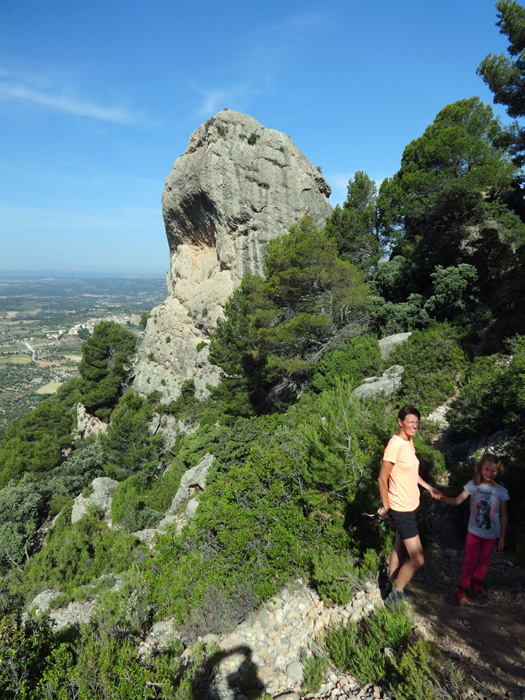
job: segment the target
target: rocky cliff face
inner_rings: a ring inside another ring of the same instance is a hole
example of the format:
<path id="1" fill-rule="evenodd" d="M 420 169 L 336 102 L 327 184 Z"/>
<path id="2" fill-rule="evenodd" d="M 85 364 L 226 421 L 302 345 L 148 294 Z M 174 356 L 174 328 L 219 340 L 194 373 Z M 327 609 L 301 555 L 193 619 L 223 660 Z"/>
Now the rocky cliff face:
<path id="1" fill-rule="evenodd" d="M 225 109 L 192 133 L 186 152 L 177 159 L 166 181 L 162 201 L 163 213 L 171 257 L 168 278 L 168 298 L 152 311 L 139 355 L 134 386 L 136 391 L 146 394 L 156 389 L 163 393 L 165 400 L 176 398 L 184 381 L 194 379 L 198 395 L 206 394 L 206 384 L 217 384 L 220 372 L 207 361 L 207 343 L 210 332 L 223 312 L 225 302 L 247 270 L 261 275 L 266 246 L 269 240 L 287 233 L 290 226 L 305 216 L 312 216 L 320 227 L 332 210 L 329 203 L 330 187 L 320 173 L 299 150 L 288 136 L 263 126 L 250 116 Z"/>

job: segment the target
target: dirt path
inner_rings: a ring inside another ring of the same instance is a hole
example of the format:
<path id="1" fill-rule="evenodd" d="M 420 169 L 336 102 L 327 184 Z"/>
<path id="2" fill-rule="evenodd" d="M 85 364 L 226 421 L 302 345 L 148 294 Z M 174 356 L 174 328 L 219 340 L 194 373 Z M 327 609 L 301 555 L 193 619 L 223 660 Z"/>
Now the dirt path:
<path id="1" fill-rule="evenodd" d="M 472 693 L 465 697 L 499 699 L 507 697 L 518 700 L 525 700 L 525 567 L 518 565 L 509 553 L 494 551 L 485 582 L 489 592 L 487 599 L 454 607 L 447 600 L 456 589 L 462 563 L 464 542 L 463 525 L 451 518 L 449 512 L 436 508 L 433 519 L 434 531 L 425 548 L 426 564 L 407 589 L 413 600 L 417 627 L 425 637 L 432 638 L 447 655 L 454 660 L 459 670 L 464 674 Z"/>

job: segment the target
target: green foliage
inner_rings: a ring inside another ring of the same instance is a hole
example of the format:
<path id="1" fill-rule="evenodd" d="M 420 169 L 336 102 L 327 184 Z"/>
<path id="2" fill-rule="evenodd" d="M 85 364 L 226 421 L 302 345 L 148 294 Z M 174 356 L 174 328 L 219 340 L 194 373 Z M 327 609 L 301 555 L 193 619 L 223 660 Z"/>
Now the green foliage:
<path id="1" fill-rule="evenodd" d="M 438 649 L 434 644 L 419 639 L 405 651 L 395 669 L 395 674 L 390 684 L 396 698 L 400 700 L 412 700 L 416 698 L 420 700 L 433 700 L 442 697 L 441 684 L 443 673 L 442 660 Z M 447 687 L 452 690 L 450 682 Z"/>
<path id="2" fill-rule="evenodd" d="M 52 652 L 54 645 L 53 635 L 50 622 L 46 619 L 39 621 L 31 619 L 21 625 L 18 610 L 14 613 L 0 616 L 0 696 L 6 700 L 32 700 L 37 696 L 32 693 L 35 687 L 46 668 L 48 661 L 48 655 Z"/>
<path id="3" fill-rule="evenodd" d="M 47 509 L 51 496 L 51 492 L 47 484 L 37 481 L 31 474 L 25 474 L 17 484 L 12 483 L 0 491 L 0 573 L 6 573 L 13 565 L 20 565 L 32 549 L 31 545 L 35 534 L 47 515 Z"/>
<path id="4" fill-rule="evenodd" d="M 154 473 L 158 467 L 160 455 L 164 442 L 162 434 L 152 435 L 148 425 L 155 411 L 154 403 L 130 391 L 121 397 L 112 414 L 111 422 L 106 433 L 99 436 L 106 462 L 105 469 L 108 475 L 114 478 L 121 479 L 138 472 L 150 474 Z"/>
<path id="5" fill-rule="evenodd" d="M 339 380 L 334 388 L 326 391 L 314 400 L 305 403 L 297 419 L 297 432 L 304 444 L 306 455 L 303 477 L 308 490 L 304 495 L 312 506 L 322 508 L 346 505 L 354 500 L 358 491 L 367 487 L 371 480 L 372 470 L 380 462 L 385 440 L 386 424 L 378 406 L 368 405 L 352 395 L 353 385 L 344 380 Z"/>
<path id="6" fill-rule="evenodd" d="M 210 341 L 210 360 L 225 370 L 227 388 L 240 404 L 246 406 L 246 398 L 257 411 L 268 410 L 268 401 L 276 403 L 293 399 L 330 341 L 344 328 L 355 331 L 365 323 L 368 290 L 361 272 L 354 266 L 338 258 L 335 240 L 323 232 L 317 231 L 310 217 L 291 227 L 289 234 L 270 241 L 264 263 L 264 279 L 248 273 L 226 306 L 224 320 L 219 321 Z"/>
<path id="7" fill-rule="evenodd" d="M 523 97 L 525 85 L 525 70 L 523 62 L 523 51 L 525 47 L 525 8 L 514 0 L 497 0 L 496 7 L 498 11 L 498 24 L 501 33 L 507 36 L 509 41 L 508 51 L 510 58 L 502 54 L 498 55 L 489 54 L 481 63 L 478 68 L 478 72 L 493 93 L 495 102 L 506 106 L 508 115 L 515 118 L 525 116 L 525 109 L 523 103 Z M 522 128 L 515 122 L 507 131 L 504 141 L 509 147 L 516 163 L 521 166 L 524 161 L 525 136 Z"/>
<path id="8" fill-rule="evenodd" d="M 355 591 L 360 589 L 362 585 L 359 575 L 359 569 L 356 565 L 354 558 L 347 553 L 339 554 L 330 547 L 325 547 L 319 552 L 314 554 L 312 558 L 313 572 L 313 582 L 319 594 L 325 603 L 331 605 L 346 605 L 351 599 Z"/>
<path id="9" fill-rule="evenodd" d="M 476 301 L 470 290 L 472 284 L 478 279 L 477 269 L 472 265 L 462 263 L 455 267 L 444 268 L 439 264 L 431 275 L 433 283 L 433 293 L 425 304 L 425 309 L 429 314 L 450 316 L 452 308 L 463 312 L 466 308 L 466 301 Z"/>
<path id="10" fill-rule="evenodd" d="M 412 624 L 404 610 L 396 609 L 390 609 L 383 607 L 373 618 L 363 618 L 359 623 L 353 622 L 333 628 L 328 634 L 325 640 L 325 645 L 331 658 L 339 669 L 349 672 L 357 678 L 363 685 L 370 682 L 381 683 L 392 677 L 392 661 L 388 660 L 384 650 L 387 648 L 394 651 L 398 651 L 407 645 L 411 636 Z M 405 673 L 411 673 L 406 662 L 403 666 Z M 427 681 L 432 679 L 427 677 Z"/>
<path id="11" fill-rule="evenodd" d="M 516 337 L 511 344 L 513 354 L 510 360 L 506 356 L 496 355 L 476 358 L 467 370 L 465 384 L 450 408 L 449 414 L 452 429 L 459 435 L 478 436 L 489 434 L 504 429 L 515 435 L 524 435 L 523 427 L 525 416 L 525 393 L 523 382 L 525 375 L 525 337 Z"/>
<path id="12" fill-rule="evenodd" d="M 322 359 L 317 363 L 311 383 L 312 388 L 320 392 L 334 387 L 338 379 L 347 378 L 356 386 L 365 378 L 376 374 L 380 367 L 381 363 L 380 351 L 378 341 L 371 336 L 365 335 L 345 339 L 341 345 L 330 351 L 326 351 Z"/>
<path id="13" fill-rule="evenodd" d="M 260 135 L 255 132 L 253 132 L 248 136 L 247 141 L 247 143 L 250 145 L 255 145 L 257 141 L 260 137 Z"/>
<path id="14" fill-rule="evenodd" d="M 386 301 L 382 296 L 372 296 L 370 309 L 371 317 L 371 326 L 382 337 L 398 333 L 408 332 L 425 327 L 430 323 L 430 318 L 425 308 L 425 298 L 419 294 L 409 294 L 406 301 L 398 302 Z"/>
<path id="15" fill-rule="evenodd" d="M 7 427 L 0 442 L 0 488 L 8 483 L 10 479 L 18 479 L 27 471 L 36 474 L 47 472 L 59 465 L 64 459 L 63 450 L 71 441 L 70 432 L 73 426 L 73 417 L 68 395 L 64 398 L 54 397 L 44 400 L 32 411 L 22 418 L 13 420 Z"/>
<path id="16" fill-rule="evenodd" d="M 143 635 L 151 626 L 157 607 L 151 598 L 151 592 L 145 580 L 138 575 L 136 571 L 132 570 L 131 574 L 118 591 L 107 591 L 101 598 L 96 613 L 96 623 L 101 633 L 110 637 L 120 637 L 132 635 L 139 636 Z"/>
<path id="17" fill-rule="evenodd" d="M 68 499 L 74 498 L 96 478 L 104 475 L 103 465 L 104 461 L 103 453 L 99 442 L 93 438 L 89 438 L 81 442 L 77 442 L 75 451 L 70 454 L 62 464 L 54 469 L 46 476 L 45 483 L 53 495 L 53 499 L 59 498 Z M 60 509 L 50 514 L 56 515 Z"/>
<path id="18" fill-rule="evenodd" d="M 453 103 L 444 108 L 424 133 L 405 148 L 401 168 L 392 179 L 383 182 L 378 199 L 383 232 L 392 242 L 392 266 L 379 265 L 373 282 L 378 292 L 387 302 L 406 303 L 420 294 L 424 300 L 422 307 L 431 318 L 452 319 L 465 312 L 470 313 L 476 309 L 478 297 L 484 304 L 493 305 L 494 280 L 505 274 L 515 250 L 525 239 L 525 226 L 507 205 L 512 200 L 513 180 L 517 172 L 504 149 L 498 146 L 503 132 L 499 121 L 493 117 L 492 109 L 482 104 L 477 97 Z M 406 308 L 417 321 L 404 320 L 406 329 L 417 327 L 425 318 L 417 319 L 422 310 Z M 380 303 L 375 315 L 379 317 L 379 327 L 387 325 L 387 313 L 396 309 L 382 309 Z M 487 254 L 496 247 L 495 255 Z"/>
<path id="19" fill-rule="evenodd" d="M 380 257 L 380 251 L 376 203 L 377 191 L 374 181 L 363 171 L 356 171 L 354 179 L 349 179 L 347 198 L 342 208 L 338 204 L 326 222 L 325 231 L 336 240 L 338 253 L 341 258 L 361 268 L 366 272 L 377 263 Z"/>
<path id="20" fill-rule="evenodd" d="M 180 629 L 181 638 L 186 642 L 194 643 L 208 634 L 222 634 L 230 632 L 248 616 L 259 604 L 261 600 L 260 596 L 256 593 L 253 579 L 248 578 L 240 581 L 236 584 L 234 592 L 229 592 L 218 586 L 212 584 L 208 586 L 198 607 L 192 607 Z"/>
<path id="21" fill-rule="evenodd" d="M 425 436 L 427 424 L 424 422 L 421 431 L 414 440 L 415 449 L 420 462 L 419 471 L 425 479 L 429 476 L 436 477 L 442 474 L 446 471 L 445 459 L 443 453 L 436 449 L 434 449 L 428 444 Z"/>
<path id="22" fill-rule="evenodd" d="M 126 531 L 131 532 L 155 527 L 165 514 L 147 506 L 147 495 L 150 484 L 148 478 L 143 474 L 132 476 L 119 484 L 112 498 L 112 523 L 118 525 Z"/>
<path id="23" fill-rule="evenodd" d="M 49 665 L 39 685 L 44 697 L 56 697 L 60 700 L 70 700 L 70 698 L 106 700 L 135 700 L 139 698 L 158 700 L 176 697 L 173 691 L 179 664 L 169 664 L 162 659 L 152 660 L 152 666 L 147 668 L 139 662 L 135 646 L 132 641 L 106 637 L 97 638 L 88 627 L 82 630 L 73 654 L 71 645 L 61 644 L 49 658 Z"/>
<path id="24" fill-rule="evenodd" d="M 61 513 L 45 547 L 29 560 L 25 568 L 24 583 L 30 587 L 46 586 L 59 589 L 71 594 L 78 586 L 84 585 L 104 574 L 121 572 L 129 568 L 134 560 L 134 552 L 137 547 L 137 540 L 130 536 L 110 529 L 93 514 L 85 516 L 75 523 L 70 525 L 70 510 Z"/>
<path id="25" fill-rule="evenodd" d="M 93 333 L 82 345 L 82 359 L 77 367 L 81 376 L 78 399 L 84 404 L 88 412 L 104 419 L 108 418 L 122 392 L 122 386 L 129 372 L 129 362 L 136 345 L 136 338 L 134 334 L 112 321 L 102 321 L 95 326 Z"/>
<path id="26" fill-rule="evenodd" d="M 434 324 L 427 329 L 413 332 L 408 341 L 395 347 L 388 359 L 389 365 L 398 364 L 404 366 L 403 382 L 400 394 L 400 402 L 417 406 L 422 413 L 428 413 L 445 402 L 447 398 L 454 395 L 462 374 L 466 370 L 467 362 L 465 354 L 458 342 L 458 332 L 448 324 Z"/>
<path id="27" fill-rule="evenodd" d="M 327 657 L 321 655 L 307 656 L 303 660 L 303 671 L 304 675 L 303 686 L 303 691 L 316 693 L 319 689 L 324 679 L 325 674 L 328 667 L 328 661 Z"/>
<path id="28" fill-rule="evenodd" d="M 207 590 L 211 587 L 221 589 L 233 597 L 242 581 L 250 581 L 256 598 L 266 597 L 272 594 L 289 578 L 306 569 L 308 558 L 308 544 L 315 533 L 315 522 L 306 518 L 299 504 L 298 489 L 293 480 L 296 469 L 293 459 L 278 450 L 266 451 L 254 448 L 245 466 L 232 466 L 228 473 L 217 478 L 201 497 L 199 509 L 179 538 L 169 535 L 160 538 L 148 569 L 144 574 L 153 589 L 153 594 L 162 612 L 173 612 L 180 620 L 192 609 L 201 604 Z"/>

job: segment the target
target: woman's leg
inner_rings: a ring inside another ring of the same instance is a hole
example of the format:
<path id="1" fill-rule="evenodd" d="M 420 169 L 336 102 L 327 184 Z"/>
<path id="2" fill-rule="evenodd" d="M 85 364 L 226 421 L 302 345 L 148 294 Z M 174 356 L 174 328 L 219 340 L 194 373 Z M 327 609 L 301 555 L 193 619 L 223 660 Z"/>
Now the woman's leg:
<path id="1" fill-rule="evenodd" d="M 481 538 L 469 532 L 468 531 L 466 540 L 464 560 L 459 584 L 461 588 L 466 589 L 470 587 L 472 576 L 478 560 L 480 552 L 480 547 L 483 541 Z"/>
<path id="2" fill-rule="evenodd" d="M 396 583 L 396 589 L 403 590 L 412 578 L 417 570 L 424 565 L 424 558 L 421 541 L 419 535 L 418 535 L 402 541 L 409 559 L 404 561 L 401 566 L 398 573 Z"/>
<path id="3" fill-rule="evenodd" d="M 404 543 L 399 534 L 396 532 L 394 547 L 393 551 L 391 553 L 389 565 L 389 578 L 391 582 L 398 578 L 399 571 L 406 557 L 407 553 Z"/>

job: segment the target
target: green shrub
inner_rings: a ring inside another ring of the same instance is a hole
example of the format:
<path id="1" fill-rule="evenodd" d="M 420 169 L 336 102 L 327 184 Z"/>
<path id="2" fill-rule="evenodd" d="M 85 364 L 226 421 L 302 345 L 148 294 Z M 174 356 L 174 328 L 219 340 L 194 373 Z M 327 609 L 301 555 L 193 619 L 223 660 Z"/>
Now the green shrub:
<path id="1" fill-rule="evenodd" d="M 425 425 L 423 422 L 422 431 L 415 437 L 414 442 L 416 453 L 420 462 L 419 470 L 423 477 L 431 476 L 435 477 L 446 472 L 445 458 L 442 452 L 433 448 L 427 443 L 425 433 Z"/>
<path id="2" fill-rule="evenodd" d="M 367 549 L 363 556 L 359 571 L 360 578 L 364 581 L 373 579 L 376 580 L 379 572 L 380 564 L 380 557 L 378 553 L 375 549 Z"/>
<path id="3" fill-rule="evenodd" d="M 102 575 L 109 573 L 118 573 L 129 568 L 134 560 L 134 551 L 138 546 L 136 539 L 126 534 L 110 530 L 105 523 L 98 520 L 95 514 L 86 515 L 74 524 L 70 523 L 70 509 L 62 512 L 45 547 L 27 562 L 24 574 L 24 583 L 31 587 L 45 586 L 59 589 L 66 593 L 73 593 L 76 587 L 87 584 Z"/>
<path id="4" fill-rule="evenodd" d="M 381 364 L 380 348 L 377 339 L 370 336 L 364 335 L 346 339 L 341 347 L 326 353 L 316 366 L 311 385 L 318 392 L 335 387 L 337 378 L 348 378 L 355 387 L 365 378 L 376 374 L 380 368 Z"/>
<path id="5" fill-rule="evenodd" d="M 338 379 L 333 389 L 327 390 L 314 399 L 303 402 L 297 412 L 296 429 L 303 443 L 306 453 L 305 467 L 303 473 L 305 484 L 309 491 L 306 496 L 313 506 L 316 499 L 326 507 L 328 497 L 332 502 L 347 505 L 354 500 L 358 491 L 366 488 L 372 480 L 372 471 L 380 461 L 388 435 L 384 411 L 380 403 L 366 404 L 352 395 L 353 385 L 350 381 Z"/>
<path id="6" fill-rule="evenodd" d="M 316 527 L 314 522 L 305 516 L 299 502 L 299 487 L 293 480 L 295 465 L 289 456 L 275 449 L 269 452 L 254 447 L 246 465 L 233 467 L 209 486 L 201 497 L 200 506 L 195 517 L 179 537 L 168 535 L 160 537 L 152 559 L 144 573 L 152 588 L 154 599 L 158 602 L 161 612 L 175 614 L 179 620 L 187 617 L 191 609 L 201 604 L 207 590 L 212 586 L 234 596 L 242 581 L 252 582 L 255 598 L 262 599 L 274 594 L 283 583 L 306 569 L 311 543 Z"/>
<path id="7" fill-rule="evenodd" d="M 342 625 L 330 631 L 326 639 L 326 645 L 331 657 L 338 668 L 350 672 L 363 684 L 371 682 L 380 683 L 387 675 L 389 665 L 384 651 L 385 647 L 396 650 L 407 643 L 413 626 L 402 610 L 390 610 L 384 607 L 372 618 L 365 618 L 359 623 L 352 622 L 347 625 Z"/>
<path id="8" fill-rule="evenodd" d="M 146 399 L 130 391 L 121 397 L 113 412 L 111 421 L 106 434 L 102 434 L 100 438 L 105 460 L 105 470 L 108 476 L 121 480 L 135 473 L 152 474 L 157 471 L 164 442 L 162 434 L 152 435 L 149 429 L 149 423 L 155 412 L 155 404 L 153 400 Z"/>
<path id="9" fill-rule="evenodd" d="M 416 406 L 422 414 L 429 413 L 442 404 L 451 396 L 453 396 L 467 366 L 467 359 L 457 340 L 457 332 L 448 324 L 435 324 L 426 330 L 413 332 L 408 341 L 395 347 L 388 359 L 388 365 L 401 364 L 404 368 L 402 387 L 400 391 L 400 402 Z"/>
<path id="10" fill-rule="evenodd" d="M 260 602 L 260 597 L 255 593 L 254 580 L 248 579 L 239 582 L 230 593 L 211 584 L 206 590 L 202 600 L 198 607 L 193 607 L 180 629 L 181 638 L 186 642 L 194 643 L 199 639 L 210 633 L 217 634 L 228 633 L 244 620 L 257 606 Z"/>
<path id="11" fill-rule="evenodd" d="M 303 658 L 303 671 L 304 675 L 303 686 L 303 691 L 316 693 L 319 689 L 323 681 L 328 665 L 328 658 L 319 654 Z"/>
<path id="12" fill-rule="evenodd" d="M 460 689 L 452 678 L 447 665 L 434 644 L 413 638 L 411 619 L 407 617 L 405 609 L 389 609 L 383 606 L 375 616 L 333 628 L 326 636 L 324 643 L 330 657 L 338 668 L 354 675 L 361 684 L 373 683 L 385 685 L 397 700 L 436 700 L 443 697 L 443 689 L 447 688 L 458 697 Z"/>
<path id="13" fill-rule="evenodd" d="M 146 494 L 148 490 L 148 479 L 143 475 L 135 475 L 122 482 L 120 482 L 112 498 L 112 523 L 120 526 L 128 532 L 133 532 L 147 528 L 155 527 L 160 521 L 164 514 L 147 506 L 146 499 Z"/>
<path id="14" fill-rule="evenodd" d="M 439 683 L 439 678 L 441 674 L 442 662 L 438 649 L 434 644 L 418 639 L 414 644 L 408 647 L 401 657 L 400 661 L 396 664 L 390 686 L 397 700 L 436 700 L 443 697 Z M 448 689 L 452 690 L 449 683 L 447 683 Z"/>
<path id="15" fill-rule="evenodd" d="M 351 556 L 347 553 L 336 553 L 331 547 L 324 547 L 320 552 L 313 555 L 312 560 L 314 585 L 325 603 L 332 605 L 346 605 L 351 599 L 354 592 L 362 587 L 359 575 L 359 570 Z"/>
<path id="16" fill-rule="evenodd" d="M 4 700 L 30 700 L 38 695 L 33 695 L 33 691 L 39 681 L 47 666 L 49 654 L 52 652 L 55 642 L 50 621 L 46 618 L 39 620 L 30 619 L 24 623 L 20 623 L 20 609 L 16 613 L 0 616 L 0 696 Z"/>
<path id="17" fill-rule="evenodd" d="M 137 636 L 143 635 L 151 626 L 157 607 L 151 599 L 151 591 L 146 581 L 133 570 L 130 576 L 118 591 L 107 591 L 101 596 L 95 617 L 96 622 L 100 632 L 109 637 L 120 637 L 132 635 Z"/>

